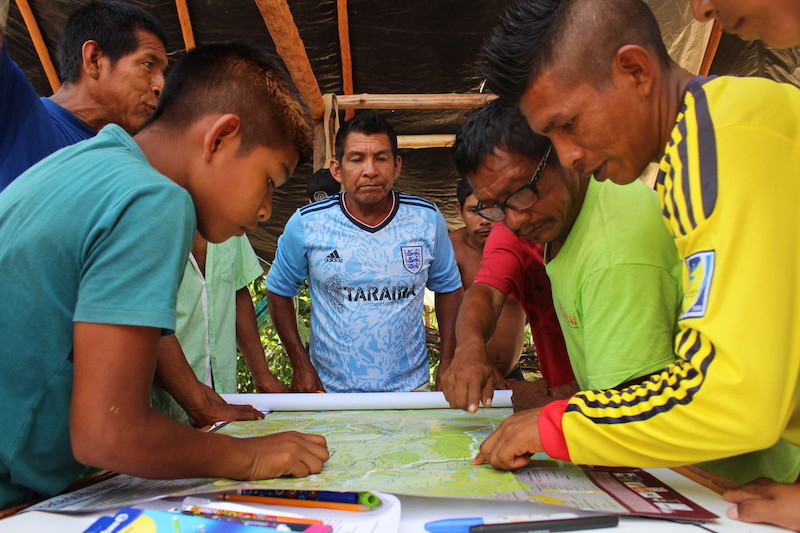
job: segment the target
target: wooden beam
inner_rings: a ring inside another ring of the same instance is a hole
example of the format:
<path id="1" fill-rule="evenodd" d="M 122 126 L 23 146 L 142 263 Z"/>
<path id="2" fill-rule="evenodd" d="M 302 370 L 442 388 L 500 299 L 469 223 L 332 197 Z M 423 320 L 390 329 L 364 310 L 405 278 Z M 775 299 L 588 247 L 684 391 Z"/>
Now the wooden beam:
<path id="1" fill-rule="evenodd" d="M 196 43 L 194 38 L 193 31 L 186 0 L 175 0 L 180 25 L 186 50 L 190 50 L 196 47 Z"/>
<path id="2" fill-rule="evenodd" d="M 455 134 L 430 134 L 428 135 L 398 135 L 398 148 L 410 148 L 412 149 L 450 147 L 454 145 L 455 139 Z"/>
<path id="3" fill-rule="evenodd" d="M 707 76 L 713 63 L 713 61 L 719 45 L 723 31 L 722 27 L 718 20 L 714 19 L 713 25 L 707 46 L 701 64 L 698 75 L 703 76 Z"/>
<path id="4" fill-rule="evenodd" d="M 44 40 L 34 15 L 27 0 L 15 0 L 25 23 L 36 51 L 51 87 L 54 93 L 59 89 L 61 84 L 59 78 Z"/>
<path id="5" fill-rule="evenodd" d="M 324 105 L 320 89 L 310 64 L 304 45 L 289 8 L 285 0 L 254 0 L 257 6 L 280 55 L 300 93 L 309 107 L 315 122 L 321 121 L 324 111 Z"/>
<path id="6" fill-rule="evenodd" d="M 349 18 L 347 4 L 347 0 L 337 0 L 337 9 L 338 31 L 342 71 L 343 94 L 351 96 L 354 92 L 354 87 L 352 73 L 352 58 L 350 45 L 349 22 Z M 348 120 L 355 115 L 355 109 L 346 109 L 344 120 Z"/>
<path id="7" fill-rule="evenodd" d="M 477 94 L 465 94 L 447 93 L 445 94 L 370 94 L 348 95 L 337 95 L 337 102 L 339 109 L 468 109 L 481 107 L 498 96 L 489 93 Z"/>

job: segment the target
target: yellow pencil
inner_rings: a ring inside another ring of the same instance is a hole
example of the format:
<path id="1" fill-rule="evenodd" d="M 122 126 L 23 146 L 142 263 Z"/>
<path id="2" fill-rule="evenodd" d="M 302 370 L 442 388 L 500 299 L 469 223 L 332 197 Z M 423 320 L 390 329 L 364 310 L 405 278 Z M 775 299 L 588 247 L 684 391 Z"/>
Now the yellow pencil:
<path id="1" fill-rule="evenodd" d="M 304 500 L 284 498 L 224 493 L 218 496 L 222 499 L 230 501 L 237 501 L 297 507 L 314 508 L 321 508 L 350 511 L 367 511 L 371 509 L 365 505 L 313 500 Z"/>

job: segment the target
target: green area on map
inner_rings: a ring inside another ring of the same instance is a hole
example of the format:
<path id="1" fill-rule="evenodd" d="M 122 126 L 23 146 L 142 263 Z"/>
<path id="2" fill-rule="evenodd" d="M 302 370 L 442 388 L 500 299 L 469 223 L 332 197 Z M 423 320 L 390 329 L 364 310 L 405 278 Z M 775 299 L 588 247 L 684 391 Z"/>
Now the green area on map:
<path id="1" fill-rule="evenodd" d="M 326 437 L 331 456 L 321 473 L 300 479 L 285 478 L 248 483 L 252 486 L 305 490 L 376 491 L 423 496 L 518 499 L 527 501 L 526 491 L 530 486 L 518 480 L 513 473 L 494 470 L 489 465 L 473 466 L 470 460 L 478 453 L 480 444 L 511 413 L 511 409 L 482 409 L 474 414 L 449 409 L 301 412 L 271 412 L 264 420 L 230 423 L 219 432 L 238 437 L 260 436 L 283 431 L 295 431 L 320 434 Z"/>

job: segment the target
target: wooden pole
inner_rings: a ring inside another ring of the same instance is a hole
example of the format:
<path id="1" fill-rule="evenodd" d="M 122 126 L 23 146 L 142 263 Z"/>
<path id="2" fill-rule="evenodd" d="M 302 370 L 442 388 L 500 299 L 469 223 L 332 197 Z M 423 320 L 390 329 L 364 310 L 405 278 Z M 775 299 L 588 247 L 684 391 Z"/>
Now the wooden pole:
<path id="1" fill-rule="evenodd" d="M 497 97 L 496 95 L 487 93 L 479 94 L 465 94 L 448 93 L 444 94 L 379 94 L 337 95 L 337 102 L 340 109 L 467 109 L 480 107 Z"/>
<path id="2" fill-rule="evenodd" d="M 320 89 L 311 67 L 304 45 L 294 21 L 290 10 L 285 0 L 255 0 L 278 52 L 304 99 L 310 108 L 314 120 L 321 120 L 324 113 L 324 105 Z"/>
<path id="3" fill-rule="evenodd" d="M 57 73 L 35 17 L 27 0 L 16 0 L 16 2 L 27 28 L 36 51 L 51 87 L 54 93 L 59 89 L 61 84 Z"/>
<path id="4" fill-rule="evenodd" d="M 351 96 L 354 92 L 354 87 L 352 73 L 352 58 L 350 45 L 349 22 L 349 18 L 347 4 L 347 0 L 337 0 L 337 8 L 338 30 L 342 70 L 343 93 Z M 345 120 L 348 120 L 356 114 L 353 108 L 345 110 Z"/>
<path id="5" fill-rule="evenodd" d="M 317 137 L 325 132 L 321 127 L 324 111 L 324 103 L 320 89 L 310 64 L 304 45 L 289 8 L 285 0 L 254 0 L 280 55 L 301 95 L 309 107 L 314 121 L 315 146 L 312 165 L 314 172 L 323 166 L 325 157 L 324 137 L 321 142 Z"/>
<path id="6" fill-rule="evenodd" d="M 185 0 L 175 0 L 180 25 L 186 50 L 190 50 L 196 47 L 196 43 L 194 38 L 193 31 L 187 4 Z"/>
<path id="7" fill-rule="evenodd" d="M 412 149 L 428 148 L 451 147 L 455 141 L 455 134 L 430 134 L 428 135 L 398 135 L 398 148 L 414 148 Z"/>
<path id="8" fill-rule="evenodd" d="M 716 18 L 714 20 L 713 25 L 709 39 L 699 71 L 699 75 L 703 76 L 707 76 L 713 63 L 713 61 L 719 45 L 723 31 L 721 25 Z"/>

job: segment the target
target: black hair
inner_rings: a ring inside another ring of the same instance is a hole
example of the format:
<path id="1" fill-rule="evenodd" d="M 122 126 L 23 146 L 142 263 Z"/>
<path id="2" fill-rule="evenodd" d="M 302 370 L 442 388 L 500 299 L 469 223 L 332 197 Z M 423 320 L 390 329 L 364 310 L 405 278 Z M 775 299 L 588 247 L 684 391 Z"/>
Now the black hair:
<path id="1" fill-rule="evenodd" d="M 174 68 L 167 79 L 157 107 L 144 126 L 156 123 L 178 131 L 184 129 L 206 114 L 215 113 L 231 113 L 240 117 L 242 138 L 240 151 L 248 151 L 258 146 L 271 147 L 292 144 L 301 156 L 309 155 L 313 146 L 310 114 L 291 79 L 281 65 L 255 48 L 239 43 L 217 43 L 199 46 L 188 52 Z"/>
<path id="2" fill-rule="evenodd" d="M 463 208 L 465 202 L 468 197 L 473 194 L 473 190 L 471 186 L 468 181 L 464 178 L 459 180 L 456 189 L 456 197 L 459 205 Z"/>
<path id="3" fill-rule="evenodd" d="M 641 0 L 519 0 L 516 4 L 508 9 L 485 42 L 479 58 L 479 68 L 486 79 L 487 87 L 511 103 L 516 103 L 528 87 L 545 69 L 556 65 L 574 81 L 588 80 L 598 87 L 610 80 L 610 71 L 614 55 L 625 44 L 639 45 L 655 53 L 662 66 L 670 66 L 670 59 L 663 42 L 656 18 L 648 6 Z"/>
<path id="4" fill-rule="evenodd" d="M 82 69 L 82 48 L 85 42 L 93 40 L 108 57 L 113 65 L 121 58 L 139 48 L 138 32 L 143 31 L 154 35 L 167 47 L 166 33 L 160 23 L 150 14 L 137 6 L 117 1 L 93 2 L 78 9 L 70 16 L 61 34 L 57 49 L 61 78 L 67 82 L 76 82 Z"/>
<path id="5" fill-rule="evenodd" d="M 465 122 L 458 130 L 452 152 L 457 171 L 463 178 L 475 172 L 487 155 L 499 148 L 510 152 L 520 154 L 532 159 L 538 159 L 543 156 L 550 142 L 547 138 L 533 132 L 519 109 L 515 106 L 509 105 L 501 99 L 496 99 L 485 106 L 476 110 L 470 114 Z"/>
<path id="6" fill-rule="evenodd" d="M 337 159 L 341 162 L 344 155 L 344 148 L 347 137 L 352 133 L 361 133 L 365 135 L 370 135 L 383 134 L 387 135 L 391 145 L 393 157 L 396 158 L 398 154 L 397 136 L 394 128 L 373 109 L 367 112 L 358 114 L 354 117 L 343 124 L 336 134 L 335 145 L 335 154 Z"/>

